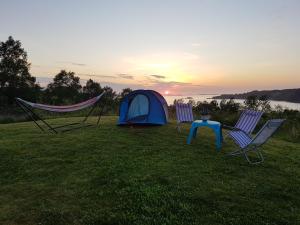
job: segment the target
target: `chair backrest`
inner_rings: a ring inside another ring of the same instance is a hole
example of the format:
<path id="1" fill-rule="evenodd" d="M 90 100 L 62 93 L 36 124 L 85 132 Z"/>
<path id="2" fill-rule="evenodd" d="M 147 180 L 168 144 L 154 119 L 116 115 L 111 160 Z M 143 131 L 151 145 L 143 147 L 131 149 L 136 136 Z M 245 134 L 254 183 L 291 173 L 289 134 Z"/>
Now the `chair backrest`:
<path id="1" fill-rule="evenodd" d="M 193 122 L 194 120 L 193 116 L 192 105 L 190 104 L 181 103 L 177 103 L 175 104 L 176 108 L 176 113 L 177 121 L 180 122 Z"/>
<path id="2" fill-rule="evenodd" d="M 249 134 L 251 134 L 255 128 L 261 117 L 263 113 L 263 112 L 256 111 L 252 110 L 244 110 L 241 115 L 235 126 L 235 128 L 237 128 Z"/>
<path id="3" fill-rule="evenodd" d="M 265 124 L 256 135 L 253 139 L 251 143 L 252 144 L 258 146 L 259 146 L 265 143 L 276 131 L 282 124 L 285 120 L 283 119 L 271 119 L 273 120 L 268 120 Z"/>

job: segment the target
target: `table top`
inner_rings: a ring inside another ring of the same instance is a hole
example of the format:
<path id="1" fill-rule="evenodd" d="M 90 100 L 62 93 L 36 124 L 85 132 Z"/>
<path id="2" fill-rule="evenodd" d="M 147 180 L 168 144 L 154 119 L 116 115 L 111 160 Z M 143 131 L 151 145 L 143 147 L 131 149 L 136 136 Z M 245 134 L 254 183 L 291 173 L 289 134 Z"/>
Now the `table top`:
<path id="1" fill-rule="evenodd" d="M 196 120 L 192 123 L 201 124 L 216 125 L 221 125 L 221 123 L 217 121 L 208 120 L 206 121 L 200 120 Z"/>

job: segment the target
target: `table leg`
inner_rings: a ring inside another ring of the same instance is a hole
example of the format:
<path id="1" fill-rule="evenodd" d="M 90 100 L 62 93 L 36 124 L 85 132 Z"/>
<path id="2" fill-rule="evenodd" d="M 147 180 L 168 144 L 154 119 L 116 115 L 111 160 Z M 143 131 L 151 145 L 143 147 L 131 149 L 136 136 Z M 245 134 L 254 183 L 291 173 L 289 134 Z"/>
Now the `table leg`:
<path id="1" fill-rule="evenodd" d="M 222 144 L 224 140 L 223 135 L 223 130 L 221 125 L 220 130 L 221 142 Z"/>
<path id="2" fill-rule="evenodd" d="M 221 147 L 222 140 L 221 142 L 222 139 L 220 131 L 220 128 L 214 128 L 214 130 L 216 141 L 216 146 L 219 151 L 220 151 Z"/>
<path id="3" fill-rule="evenodd" d="M 193 133 L 193 138 L 195 138 L 197 134 L 198 127 L 195 127 Z"/>
<path id="4" fill-rule="evenodd" d="M 194 128 L 193 125 L 190 129 L 189 135 L 187 140 L 187 144 L 191 144 L 191 143 L 193 136 L 194 132 Z"/>

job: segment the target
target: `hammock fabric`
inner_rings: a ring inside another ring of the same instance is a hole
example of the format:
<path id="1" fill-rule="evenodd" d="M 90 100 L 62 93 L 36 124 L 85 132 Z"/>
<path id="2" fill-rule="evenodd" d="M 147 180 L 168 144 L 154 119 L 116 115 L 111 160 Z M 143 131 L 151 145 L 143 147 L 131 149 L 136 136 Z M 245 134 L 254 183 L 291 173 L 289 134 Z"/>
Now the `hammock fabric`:
<path id="1" fill-rule="evenodd" d="M 16 101 L 22 109 L 32 120 L 36 125 L 38 127 L 45 133 L 44 125 L 46 128 L 54 133 L 63 132 L 84 127 L 91 126 L 91 124 L 87 124 L 86 122 L 88 118 L 96 107 L 98 104 L 99 106 L 98 102 L 105 93 L 105 91 L 99 95 L 83 102 L 72 105 L 62 106 L 49 105 L 29 102 L 20 98 L 16 98 Z M 52 126 L 33 111 L 32 109 L 38 109 L 53 112 L 61 113 L 78 111 L 86 108 L 90 107 L 92 106 L 91 110 L 90 110 L 82 121 L 78 123 L 73 123 L 60 126 L 55 126 L 57 127 Z M 99 124 L 100 120 L 104 105 L 103 105 L 98 116 L 97 126 Z M 78 124 L 80 126 L 74 126 Z M 67 127 L 67 129 L 61 129 Z"/>
<path id="2" fill-rule="evenodd" d="M 81 110 L 85 108 L 89 107 L 93 105 L 97 102 L 98 102 L 104 93 L 103 91 L 103 93 L 95 97 L 83 102 L 77 104 L 65 106 L 46 105 L 46 104 L 33 103 L 28 101 L 26 101 L 20 98 L 15 99 L 34 108 L 48 111 L 55 112 L 71 112 Z"/>

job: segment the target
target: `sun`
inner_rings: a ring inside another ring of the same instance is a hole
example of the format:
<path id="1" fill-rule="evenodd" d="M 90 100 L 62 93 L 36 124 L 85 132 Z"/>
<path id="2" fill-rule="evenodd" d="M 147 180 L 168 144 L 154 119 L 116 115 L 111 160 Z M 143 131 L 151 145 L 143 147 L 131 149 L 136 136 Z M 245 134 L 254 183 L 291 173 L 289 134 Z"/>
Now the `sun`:
<path id="1" fill-rule="evenodd" d="M 169 93 L 169 91 L 167 90 L 164 92 L 167 96 Z"/>

